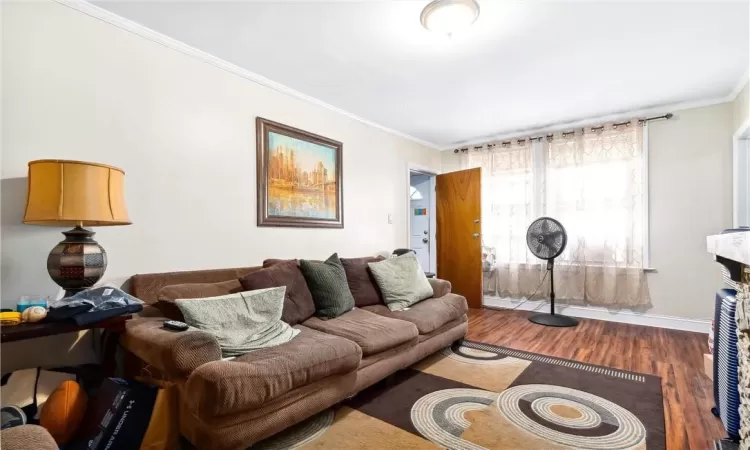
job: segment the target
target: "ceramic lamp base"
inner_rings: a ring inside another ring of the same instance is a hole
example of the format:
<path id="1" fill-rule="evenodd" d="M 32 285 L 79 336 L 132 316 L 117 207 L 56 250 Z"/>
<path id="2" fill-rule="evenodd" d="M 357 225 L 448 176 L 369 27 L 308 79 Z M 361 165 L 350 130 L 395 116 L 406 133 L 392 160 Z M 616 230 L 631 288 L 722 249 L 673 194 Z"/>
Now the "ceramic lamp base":
<path id="1" fill-rule="evenodd" d="M 65 298 L 93 286 L 100 280 L 106 270 L 107 262 L 107 256 L 105 251 L 93 238 L 94 232 L 78 226 L 73 229 L 62 233 L 67 237 L 53 248 L 47 259 L 47 269 L 51 279 L 65 290 Z"/>

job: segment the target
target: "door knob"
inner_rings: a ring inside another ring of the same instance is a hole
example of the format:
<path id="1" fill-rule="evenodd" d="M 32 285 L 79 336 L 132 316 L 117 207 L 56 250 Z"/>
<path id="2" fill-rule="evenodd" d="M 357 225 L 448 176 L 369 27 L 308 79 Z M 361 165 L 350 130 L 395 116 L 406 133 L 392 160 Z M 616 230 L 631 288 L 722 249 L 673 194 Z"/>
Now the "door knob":
<path id="1" fill-rule="evenodd" d="M 428 238 L 424 238 L 423 237 L 422 242 L 426 244 L 427 243 L 429 242 Z"/>
<path id="2" fill-rule="evenodd" d="M 472 237 L 474 238 L 478 238 L 480 237 L 480 233 L 473 233 Z"/>
<path id="3" fill-rule="evenodd" d="M 476 224 L 480 223 L 480 219 L 474 219 L 474 223 Z"/>

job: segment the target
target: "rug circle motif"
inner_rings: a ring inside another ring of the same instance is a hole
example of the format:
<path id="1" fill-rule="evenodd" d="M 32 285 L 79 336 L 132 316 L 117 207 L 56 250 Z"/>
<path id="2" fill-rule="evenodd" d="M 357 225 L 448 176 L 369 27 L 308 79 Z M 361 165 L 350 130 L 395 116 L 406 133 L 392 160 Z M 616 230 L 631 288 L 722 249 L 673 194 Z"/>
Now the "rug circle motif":
<path id="1" fill-rule="evenodd" d="M 441 354 L 459 362 L 480 365 L 500 365 L 516 363 L 519 360 L 502 354 L 461 345 L 444 348 L 441 352 Z"/>
<path id="2" fill-rule="evenodd" d="M 557 397 L 544 397 L 534 400 L 531 404 L 531 408 L 536 414 L 544 419 L 562 426 L 577 428 L 592 428 L 598 426 L 601 422 L 601 416 L 593 409 L 581 403 Z M 560 414 L 561 407 L 565 407 L 572 412 L 576 413 L 574 417 L 566 417 Z"/>
<path id="3" fill-rule="evenodd" d="M 536 384 L 511 387 L 500 393 L 496 404 L 501 414 L 522 430 L 553 442 L 564 445 L 594 449 L 611 450 L 629 448 L 642 442 L 646 436 L 645 426 L 634 414 L 622 407 L 608 400 L 586 392 L 560 386 Z"/>
<path id="4" fill-rule="evenodd" d="M 469 411 L 485 409 L 494 402 L 498 394 L 490 391 L 475 389 L 456 388 L 436 391 L 421 397 L 411 408 L 411 420 L 414 426 L 424 437 L 437 444 L 444 447 L 457 450 L 480 450 L 485 448 L 465 440 L 460 437 L 471 423 L 464 418 L 464 414 Z"/>
<path id="5" fill-rule="evenodd" d="M 306 420 L 295 426 L 289 428 L 284 433 L 280 433 L 270 438 L 260 442 L 252 446 L 252 450 L 289 450 L 298 448 L 313 441 L 326 432 L 333 422 L 335 413 L 331 408 Z"/>

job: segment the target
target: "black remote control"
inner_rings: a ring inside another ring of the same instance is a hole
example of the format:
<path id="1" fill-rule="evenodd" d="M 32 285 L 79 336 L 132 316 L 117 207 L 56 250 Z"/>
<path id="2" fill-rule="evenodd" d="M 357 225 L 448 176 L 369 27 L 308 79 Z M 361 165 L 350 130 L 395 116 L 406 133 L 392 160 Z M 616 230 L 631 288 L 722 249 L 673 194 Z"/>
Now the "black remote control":
<path id="1" fill-rule="evenodd" d="M 167 320 L 163 322 L 163 327 L 167 329 L 178 331 L 184 331 L 188 329 L 189 327 L 186 323 L 178 321 L 171 320 Z"/>

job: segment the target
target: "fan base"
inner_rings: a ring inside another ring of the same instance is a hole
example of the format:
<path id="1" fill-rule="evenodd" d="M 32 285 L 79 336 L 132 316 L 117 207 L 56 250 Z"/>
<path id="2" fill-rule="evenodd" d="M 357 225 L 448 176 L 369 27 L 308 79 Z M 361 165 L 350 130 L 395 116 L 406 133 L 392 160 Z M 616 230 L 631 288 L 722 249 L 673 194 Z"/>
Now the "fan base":
<path id="1" fill-rule="evenodd" d="M 578 320 L 571 317 L 562 315 L 545 313 L 538 313 L 529 317 L 529 321 L 542 325 L 546 326 L 563 327 L 570 327 L 575 326 L 579 323 Z"/>

